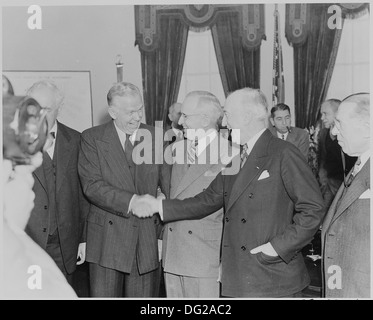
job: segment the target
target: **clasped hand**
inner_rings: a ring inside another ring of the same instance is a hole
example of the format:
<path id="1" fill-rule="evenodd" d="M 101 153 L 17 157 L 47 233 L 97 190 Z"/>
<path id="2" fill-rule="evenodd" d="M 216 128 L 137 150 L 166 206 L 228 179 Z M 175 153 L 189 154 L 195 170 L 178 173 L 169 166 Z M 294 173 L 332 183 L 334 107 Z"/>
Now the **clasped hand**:
<path id="1" fill-rule="evenodd" d="M 160 199 L 164 199 L 163 195 L 156 198 L 152 196 L 147 194 L 148 195 L 135 195 L 132 201 L 131 205 L 131 209 L 133 214 L 140 218 L 145 218 L 153 216 L 155 213 L 159 211 L 159 203 Z"/>

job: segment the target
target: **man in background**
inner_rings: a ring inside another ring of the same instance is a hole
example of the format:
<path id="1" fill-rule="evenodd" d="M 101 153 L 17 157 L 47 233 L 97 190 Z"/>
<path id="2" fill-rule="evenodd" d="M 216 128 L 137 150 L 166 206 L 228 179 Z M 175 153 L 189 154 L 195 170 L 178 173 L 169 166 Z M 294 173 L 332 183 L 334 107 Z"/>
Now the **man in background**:
<path id="1" fill-rule="evenodd" d="M 170 144 L 176 141 L 182 140 L 184 138 L 183 134 L 182 127 L 179 123 L 179 121 L 181 114 L 181 103 L 176 102 L 169 107 L 169 110 L 168 117 L 171 122 L 171 126 L 170 130 L 167 131 L 166 136 L 166 143 L 168 140 Z"/>
<path id="2" fill-rule="evenodd" d="M 223 208 L 200 220 L 189 220 L 172 222 L 165 225 L 163 236 L 163 254 L 162 258 L 164 271 L 167 297 L 172 298 L 219 298 L 219 284 L 218 280 L 220 259 L 220 250 L 223 225 Z M 172 169 L 170 198 L 182 199 L 192 197 L 206 189 L 223 167 L 221 159 L 228 158 L 228 149 L 219 150 L 219 135 L 217 131 L 217 122 L 222 114 L 219 101 L 213 94 L 203 91 L 193 91 L 187 95 L 181 107 L 181 116 L 178 124 L 183 126 L 186 139 L 175 143 L 172 148 L 175 154 L 182 154 L 184 161 L 174 163 Z M 217 156 L 214 162 L 211 156 L 214 152 Z"/>
<path id="3" fill-rule="evenodd" d="M 350 171 L 356 161 L 357 157 L 351 157 L 343 152 L 339 144 L 336 136 L 332 134 L 332 130 L 334 127 L 335 118 L 341 101 L 336 99 L 330 99 L 321 104 L 321 119 L 325 128 L 320 130 L 319 137 L 319 175 L 321 187 L 321 191 L 325 201 L 326 208 L 329 208 L 334 198 L 334 197 L 342 183 L 344 178 Z"/>
<path id="4" fill-rule="evenodd" d="M 52 81 L 41 81 L 32 85 L 27 94 L 37 100 L 43 109 L 47 111 L 46 117 L 49 129 L 48 146 L 44 152 L 42 165 L 33 172 L 35 183 L 33 189 L 35 193 L 35 206 L 31 213 L 26 229 L 27 234 L 50 255 L 67 279 L 70 284 L 72 283 L 72 274 L 75 270 L 77 264 L 82 264 L 85 260 L 85 223 L 89 208 L 89 204 L 82 192 L 77 166 L 80 140 L 80 133 L 57 121 L 58 113 L 63 104 L 63 94 Z"/>
<path id="5" fill-rule="evenodd" d="M 338 142 L 344 152 L 349 156 L 358 157 L 354 166 L 339 189 L 331 205 L 323 223 L 322 231 L 323 251 L 323 273 L 324 295 L 328 298 L 370 298 L 371 288 L 371 272 L 370 263 L 371 259 L 370 240 L 370 202 L 372 193 L 370 187 L 370 98 L 368 93 L 361 93 L 352 95 L 343 100 L 338 109 L 332 134 L 337 136 Z"/>
<path id="6" fill-rule="evenodd" d="M 279 103 L 271 109 L 271 114 L 270 121 L 273 126 L 269 128 L 273 135 L 281 139 L 289 142 L 296 146 L 308 162 L 309 140 L 309 136 L 306 130 L 291 126 L 291 117 L 290 110 L 289 106 L 283 103 Z"/>

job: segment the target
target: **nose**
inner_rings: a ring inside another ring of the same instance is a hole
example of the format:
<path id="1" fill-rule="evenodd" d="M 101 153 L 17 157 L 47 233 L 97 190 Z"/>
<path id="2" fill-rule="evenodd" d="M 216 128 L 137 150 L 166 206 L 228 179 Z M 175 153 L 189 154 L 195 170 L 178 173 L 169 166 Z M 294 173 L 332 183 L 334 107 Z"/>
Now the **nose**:
<path id="1" fill-rule="evenodd" d="M 339 132 L 338 128 L 334 125 L 331 131 L 332 135 L 336 136 Z"/>
<path id="2" fill-rule="evenodd" d="M 228 125 L 226 116 L 224 113 L 222 121 L 222 126 L 227 127 Z"/>
<path id="3" fill-rule="evenodd" d="M 184 115 L 182 114 L 179 119 L 178 124 L 181 125 L 184 123 Z"/>

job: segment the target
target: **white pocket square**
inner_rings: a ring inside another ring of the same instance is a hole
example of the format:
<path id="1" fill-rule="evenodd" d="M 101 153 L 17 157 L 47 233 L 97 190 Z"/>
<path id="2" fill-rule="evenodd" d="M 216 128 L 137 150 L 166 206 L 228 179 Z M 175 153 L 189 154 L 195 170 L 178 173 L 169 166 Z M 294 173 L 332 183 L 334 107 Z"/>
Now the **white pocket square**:
<path id="1" fill-rule="evenodd" d="M 371 199 L 371 190 L 369 189 L 367 189 L 364 193 L 360 195 L 359 199 Z"/>
<path id="2" fill-rule="evenodd" d="M 261 174 L 258 179 L 258 181 L 261 180 L 268 178 L 270 176 L 268 171 L 266 170 L 264 170 Z"/>

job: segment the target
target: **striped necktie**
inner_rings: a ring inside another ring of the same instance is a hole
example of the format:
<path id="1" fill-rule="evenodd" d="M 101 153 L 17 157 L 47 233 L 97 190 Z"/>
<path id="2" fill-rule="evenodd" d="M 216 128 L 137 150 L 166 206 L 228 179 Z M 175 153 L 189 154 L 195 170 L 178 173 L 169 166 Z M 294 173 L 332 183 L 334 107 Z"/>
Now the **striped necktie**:
<path id="1" fill-rule="evenodd" d="M 188 165 L 194 164 L 196 159 L 196 154 L 198 143 L 198 138 L 195 138 L 195 140 L 191 142 L 191 143 L 187 151 L 188 161 Z"/>
<path id="2" fill-rule="evenodd" d="M 349 176 L 349 177 L 345 183 L 344 183 L 346 188 L 348 188 L 351 184 L 358 172 L 359 171 L 359 167 L 361 163 L 361 161 L 360 157 L 359 157 L 356 162 L 354 166 L 353 170 Z"/>
<path id="3" fill-rule="evenodd" d="M 241 161 L 241 168 L 243 167 L 247 159 L 248 155 L 247 151 L 248 149 L 248 148 L 247 144 L 245 144 L 241 146 L 241 155 L 240 153 Z"/>

